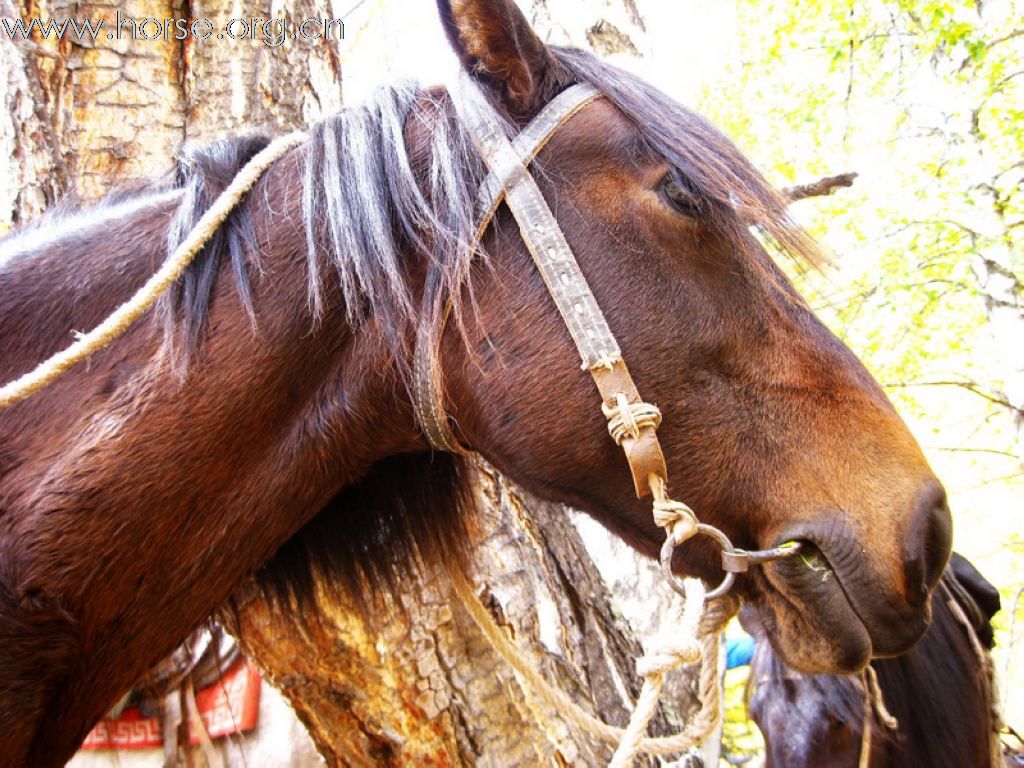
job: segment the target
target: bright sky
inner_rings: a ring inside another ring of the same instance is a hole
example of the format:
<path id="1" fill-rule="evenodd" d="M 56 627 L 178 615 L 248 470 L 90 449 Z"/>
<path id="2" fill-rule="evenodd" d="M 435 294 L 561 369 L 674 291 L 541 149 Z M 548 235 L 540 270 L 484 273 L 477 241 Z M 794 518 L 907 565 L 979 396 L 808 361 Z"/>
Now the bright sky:
<path id="1" fill-rule="evenodd" d="M 349 104 L 359 101 L 384 79 L 409 77 L 427 84 L 448 82 L 457 65 L 438 21 L 435 4 L 421 0 L 366 0 L 356 6 L 357 0 L 334 0 L 335 12 L 345 14 L 346 38 L 343 51 L 345 101 Z M 737 55 L 735 21 L 731 4 L 713 0 L 695 0 L 686 3 L 655 0 L 637 2 L 647 25 L 647 34 L 635 38 L 646 47 L 642 63 L 632 57 L 621 57 L 613 62 L 641 73 L 650 81 L 683 101 L 697 90 L 698 84 L 719 74 L 719 62 Z M 547 42 L 585 46 L 585 39 L 580 39 L 584 26 L 577 19 L 606 18 L 625 31 L 632 25 L 619 4 L 607 4 L 598 0 L 546 0 L 552 31 Z"/>

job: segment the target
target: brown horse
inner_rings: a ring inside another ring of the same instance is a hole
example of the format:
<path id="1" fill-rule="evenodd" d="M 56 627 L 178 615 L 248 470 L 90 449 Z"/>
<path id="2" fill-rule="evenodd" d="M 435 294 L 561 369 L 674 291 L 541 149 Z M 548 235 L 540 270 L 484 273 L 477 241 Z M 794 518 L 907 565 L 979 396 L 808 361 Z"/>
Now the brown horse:
<path id="1" fill-rule="evenodd" d="M 472 247 L 473 203 L 483 167 L 444 90 L 384 87 L 366 105 L 327 119 L 261 179 L 154 315 L 37 395 L 0 413 L 0 753 L 9 765 L 55 766 L 66 760 L 103 711 L 253 574 L 291 600 L 309 598 L 314 573 L 356 590 L 392 578 L 407 556 L 454 563 L 466 535 L 464 458 L 429 452 L 410 403 L 411 348 L 420 325 L 441 329 L 432 295 L 451 295 L 456 308 L 437 353 L 457 437 L 530 491 L 586 510 L 641 551 L 655 556 L 662 541 L 597 408 L 598 398 L 507 210 L 498 213 L 479 250 Z M 928 596 L 949 556 L 950 520 L 941 488 L 907 429 L 862 364 L 812 315 L 760 243 L 806 258 L 813 250 L 786 215 L 785 202 L 711 125 L 642 82 L 577 51 L 546 48 L 511 0 L 440 1 L 441 19 L 457 53 L 515 127 L 572 82 L 589 82 L 604 94 L 559 128 L 533 168 L 642 391 L 661 408 L 672 493 L 748 549 L 798 539 L 831 571 L 811 570 L 795 557 L 743 578 L 740 589 L 761 606 L 780 654 L 804 670 L 856 671 L 872 656 L 903 652 L 928 626 Z M 187 156 L 172 182 L 116 198 L 91 211 L 57 212 L 5 240 L 0 257 L 0 379 L 11 380 L 69 342 L 69 330 L 91 328 L 137 288 L 263 140 L 250 138 Z M 678 570 L 718 578 L 714 550 L 702 539 L 679 549 Z"/>
<path id="2" fill-rule="evenodd" d="M 865 692 L 859 676 L 804 675 L 786 667 L 773 652 L 754 611 L 745 607 L 740 619 L 755 638 L 748 709 L 765 738 L 767 768 L 858 768 L 864 749 L 871 768 L 932 768 L 940 765 L 961 768 L 992 768 L 994 728 L 993 690 L 986 662 L 978 658 L 993 646 L 992 616 L 1000 609 L 999 592 L 965 559 L 955 554 L 942 580 L 943 588 L 932 593 L 933 621 L 923 639 L 903 656 L 872 661 L 887 710 L 896 718 L 898 726 L 890 730 L 871 712 L 870 744 L 863 743 L 865 724 Z M 952 599 L 970 625 L 969 629 L 953 612 Z"/>

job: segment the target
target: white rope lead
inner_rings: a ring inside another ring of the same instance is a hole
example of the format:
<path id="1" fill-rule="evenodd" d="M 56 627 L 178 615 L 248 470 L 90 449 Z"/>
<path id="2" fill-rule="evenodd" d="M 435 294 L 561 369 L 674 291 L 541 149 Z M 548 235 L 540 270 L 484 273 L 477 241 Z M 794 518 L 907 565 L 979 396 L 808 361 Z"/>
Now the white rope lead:
<path id="1" fill-rule="evenodd" d="M 621 768 L 631 765 L 639 752 L 662 756 L 677 755 L 698 744 L 721 721 L 721 704 L 718 667 L 720 632 L 724 624 L 734 613 L 734 607 L 727 599 L 705 604 L 703 584 L 696 581 L 689 588 L 693 596 L 682 609 L 674 612 L 674 620 L 667 621 L 655 638 L 649 651 L 637 663 L 638 672 L 644 677 L 644 685 L 626 729 L 609 725 L 583 709 L 562 690 L 551 685 L 512 642 L 481 602 L 475 591 L 462 577 L 453 574 L 454 589 L 486 639 L 514 669 L 520 682 L 542 699 L 563 718 L 585 732 L 608 742 L 619 744 L 610 766 Z M 666 672 L 684 664 L 702 662 L 699 689 L 700 709 L 684 730 L 674 736 L 653 738 L 644 736 L 657 705 Z"/>
<path id="2" fill-rule="evenodd" d="M 106 346 L 128 329 L 180 276 L 232 210 L 266 170 L 279 158 L 306 139 L 305 132 L 296 132 L 277 139 L 253 157 L 234 178 L 229 186 L 222 192 L 185 239 L 159 269 L 136 293 L 91 331 L 82 335 L 68 347 L 39 364 L 36 368 L 0 389 L 0 411 L 28 397 L 46 386 L 74 365 Z"/>

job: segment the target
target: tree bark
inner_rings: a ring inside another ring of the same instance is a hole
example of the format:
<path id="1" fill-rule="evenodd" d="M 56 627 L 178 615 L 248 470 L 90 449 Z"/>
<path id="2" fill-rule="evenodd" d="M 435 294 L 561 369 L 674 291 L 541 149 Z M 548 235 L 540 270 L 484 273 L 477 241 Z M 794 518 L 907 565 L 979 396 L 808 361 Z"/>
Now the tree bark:
<path id="1" fill-rule="evenodd" d="M 426 573 L 411 562 L 406 591 L 368 622 L 353 605 L 335 601 L 321 602 L 323 626 L 315 627 L 255 598 L 245 603 L 235 628 L 250 656 L 258 660 L 276 686 L 289 698 L 329 765 L 598 765 L 608 761 L 613 748 L 581 733 L 521 685 L 510 668 L 488 644 L 441 574 Z M 628 704 L 640 690 L 631 664 L 641 651 L 623 618 L 612 608 L 610 598 L 564 508 L 527 497 L 500 479 L 492 470 L 483 470 L 479 487 L 482 539 L 474 550 L 474 580 L 485 604 L 550 681 L 559 683 L 582 707 L 612 723 L 626 724 Z M 655 726 L 665 731 L 667 720 L 663 716 Z"/>
<path id="2" fill-rule="evenodd" d="M 7 172 L 0 176 L 0 235 L 4 226 L 23 222 L 39 214 L 61 197 L 67 186 L 68 176 L 52 119 L 52 112 L 40 78 L 39 57 L 49 57 L 52 53 L 31 41 L 17 41 L 0 34 L 0 96 L 5 108 L 0 115 L 0 143 L 8 160 Z M 11 0 L 1 0 L 0 16 L 17 17 L 18 12 Z"/>
<path id="3" fill-rule="evenodd" d="M 66 32 L 62 37 L 34 35 L 31 41 L 14 41 L 0 35 L 0 56 L 8 77 L 0 85 L 8 109 L 0 124 L 0 135 L 13 155 L 14 165 L 4 214 L 16 222 L 47 208 L 64 191 L 92 201 L 123 181 L 156 177 L 172 168 L 177 149 L 186 140 L 206 141 L 256 128 L 280 133 L 300 128 L 341 107 L 341 80 L 337 57 L 338 39 L 299 39 L 269 46 L 261 35 L 254 39 L 219 39 L 230 18 L 267 19 L 280 17 L 282 10 L 269 0 L 249 0 L 220 11 L 220 5 L 182 0 L 133 0 L 117 5 L 104 2 L 3 2 L 3 14 L 14 18 L 103 21 L 97 38 Z M 214 35 L 208 40 L 145 39 L 155 35 L 156 25 L 143 23 L 144 19 L 209 19 Z M 291 24 L 306 18 L 333 17 L 329 1 L 300 0 L 283 13 Z"/>

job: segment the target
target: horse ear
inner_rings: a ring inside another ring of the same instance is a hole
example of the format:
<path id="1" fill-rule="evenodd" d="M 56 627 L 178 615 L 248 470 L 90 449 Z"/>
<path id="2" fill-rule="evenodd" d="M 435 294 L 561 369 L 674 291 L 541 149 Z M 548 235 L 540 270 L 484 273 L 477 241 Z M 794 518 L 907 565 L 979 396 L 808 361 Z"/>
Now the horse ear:
<path id="1" fill-rule="evenodd" d="M 478 80 L 493 91 L 513 117 L 522 118 L 532 116 L 550 95 L 547 91 L 558 77 L 560 67 L 543 42 L 533 30 L 513 0 L 438 0 L 438 7 L 443 27 L 464 68 Z"/>
<path id="2" fill-rule="evenodd" d="M 1001 607 L 1001 600 L 999 590 L 988 581 L 976 568 L 972 563 L 958 553 L 954 552 L 950 556 L 949 568 L 957 582 L 969 595 L 983 613 L 986 620 L 991 620 Z"/>

